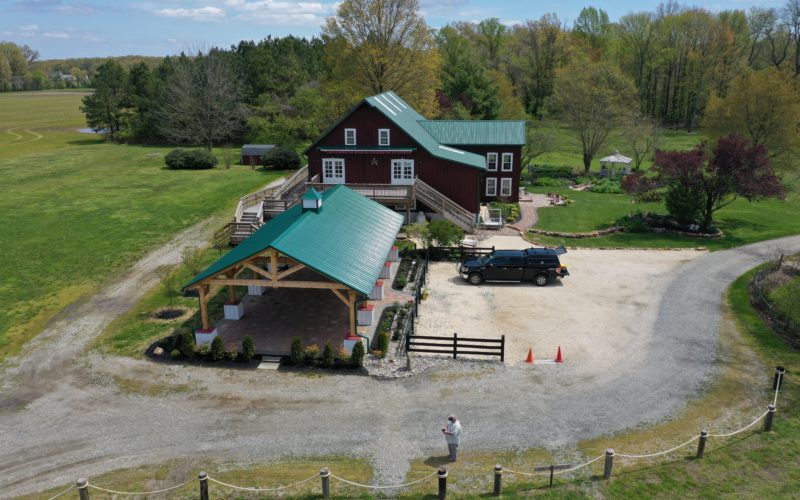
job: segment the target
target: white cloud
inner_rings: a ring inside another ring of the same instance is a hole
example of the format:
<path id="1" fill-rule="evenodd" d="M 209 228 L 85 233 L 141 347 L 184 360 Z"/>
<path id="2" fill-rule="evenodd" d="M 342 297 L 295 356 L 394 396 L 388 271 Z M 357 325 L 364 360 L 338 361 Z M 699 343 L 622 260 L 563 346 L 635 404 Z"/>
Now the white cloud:
<path id="1" fill-rule="evenodd" d="M 338 3 L 332 2 L 303 2 L 268 0 L 256 0 L 252 1 L 242 0 L 226 0 L 226 4 L 238 11 L 237 19 L 265 24 L 294 25 L 322 24 L 327 17 L 335 12 Z"/>
<path id="2" fill-rule="evenodd" d="M 61 32 L 46 32 L 42 34 L 44 37 L 65 39 L 70 38 L 70 34 L 69 33 Z"/>
<path id="3" fill-rule="evenodd" d="M 166 8 L 153 11 L 156 15 L 164 17 L 181 18 L 191 19 L 197 21 L 215 21 L 223 19 L 226 17 L 225 11 L 217 7 L 205 6 L 206 7 L 192 8 Z"/>
<path id="4" fill-rule="evenodd" d="M 175 38 L 167 38 L 167 40 L 165 41 L 172 43 L 176 43 L 179 41 Z"/>
<path id="5" fill-rule="evenodd" d="M 38 25 L 34 24 L 29 24 L 31 25 L 27 25 L 19 26 L 18 29 L 23 32 L 33 32 L 38 30 L 39 29 Z"/>

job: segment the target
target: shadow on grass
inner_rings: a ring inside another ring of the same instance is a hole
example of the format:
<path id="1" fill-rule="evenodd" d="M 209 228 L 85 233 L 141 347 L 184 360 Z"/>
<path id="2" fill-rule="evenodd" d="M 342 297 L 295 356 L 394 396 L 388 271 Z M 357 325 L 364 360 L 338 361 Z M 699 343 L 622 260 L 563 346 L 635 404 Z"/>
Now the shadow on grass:
<path id="1" fill-rule="evenodd" d="M 442 466 L 446 466 L 453 463 L 447 454 L 443 456 L 431 456 L 425 459 L 423 463 L 431 467 L 437 468 Z"/>
<path id="2" fill-rule="evenodd" d="M 75 146 L 82 146 L 102 144 L 106 142 L 103 138 L 86 138 L 84 139 L 75 139 L 67 141 L 67 144 Z"/>

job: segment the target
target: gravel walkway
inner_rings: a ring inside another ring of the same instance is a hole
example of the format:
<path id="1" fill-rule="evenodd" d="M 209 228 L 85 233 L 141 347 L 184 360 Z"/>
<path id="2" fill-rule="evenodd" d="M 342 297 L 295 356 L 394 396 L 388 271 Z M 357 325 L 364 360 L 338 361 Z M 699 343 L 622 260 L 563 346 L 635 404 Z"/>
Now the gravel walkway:
<path id="1" fill-rule="evenodd" d="M 93 356 L 75 357 L 87 340 L 101 331 L 103 325 L 84 320 L 106 306 L 102 292 L 89 310 L 77 308 L 28 351 L 28 357 L 4 373 L 0 412 L 0 487 L 5 495 L 15 495 L 73 481 L 80 476 L 92 476 L 105 471 L 191 455 L 247 462 L 299 455 L 351 454 L 371 458 L 381 483 L 400 481 L 412 459 L 445 455 L 440 430 L 447 413 L 457 413 L 465 426 L 465 449 L 522 449 L 530 447 L 560 448 L 580 441 L 659 421 L 680 411 L 688 399 L 698 395 L 713 373 L 722 319 L 722 293 L 737 276 L 771 256 L 774 246 L 800 253 L 800 235 L 702 256 L 678 268 L 665 288 L 662 301 L 642 306 L 657 309 L 654 331 L 641 356 L 600 377 L 584 378 L 576 365 L 531 367 L 473 363 L 451 363 L 417 376 L 395 381 L 382 381 L 351 375 L 312 377 L 279 372 L 242 371 L 156 364 L 147 361 Z M 114 376 L 167 387 L 183 384 L 192 389 L 158 397 L 121 392 L 114 382 Z M 58 336 L 76 333 L 77 348 Z M 120 308 L 115 306 L 108 315 L 120 314 Z M 141 280 L 127 285 L 141 286 Z"/>

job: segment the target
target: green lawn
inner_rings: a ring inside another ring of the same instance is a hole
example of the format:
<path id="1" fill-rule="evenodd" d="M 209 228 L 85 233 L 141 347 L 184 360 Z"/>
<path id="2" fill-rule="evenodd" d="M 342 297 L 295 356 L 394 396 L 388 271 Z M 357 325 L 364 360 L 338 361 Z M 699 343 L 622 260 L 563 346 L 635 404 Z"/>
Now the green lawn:
<path id="1" fill-rule="evenodd" d="M 56 313 L 75 300 L 97 291 L 102 284 L 128 267 L 150 249 L 156 248 L 181 230 L 212 215 L 228 216 L 239 197 L 276 178 L 278 174 L 237 166 L 229 170 L 220 167 L 205 171 L 171 171 L 163 168 L 163 156 L 151 157 L 147 154 L 165 154 L 170 148 L 128 146 L 105 143 L 94 135 L 79 134 L 74 130 L 86 126 L 78 107 L 82 95 L 61 95 L 0 93 L 0 212 L 2 216 L 0 282 L 0 359 L 19 350 L 22 344 L 36 334 Z"/>
<path id="2" fill-rule="evenodd" d="M 565 126 L 555 123 L 546 123 L 547 135 L 551 144 L 550 151 L 539 156 L 532 161 L 536 165 L 545 165 L 551 167 L 566 167 L 575 172 L 583 175 L 582 149 L 577 136 L 572 130 Z M 662 130 L 659 142 L 659 148 L 667 150 L 677 150 L 690 149 L 706 138 L 701 132 L 687 133 L 681 130 Z M 613 154 L 615 150 L 628 157 L 633 157 L 633 153 L 622 134 L 616 134 L 598 154 L 592 163 L 591 171 L 597 173 L 600 169 L 600 158 Z M 642 168 L 649 168 L 651 162 L 647 160 L 642 163 Z"/>
<path id="3" fill-rule="evenodd" d="M 724 233 L 724 237 L 717 239 L 698 239 L 666 234 L 646 233 L 620 233 L 596 238 L 570 239 L 550 237 L 529 233 L 529 239 L 538 243 L 551 245 L 564 243 L 568 246 L 593 247 L 637 247 L 648 248 L 705 246 L 712 250 L 728 248 L 758 241 L 800 233 L 800 194 L 792 191 L 785 200 L 766 200 L 753 203 L 740 199 L 715 214 L 715 223 Z M 533 227 L 537 229 L 567 232 L 585 232 L 611 227 L 616 219 L 637 211 L 651 211 L 659 213 L 667 213 L 662 203 L 650 203 L 634 204 L 627 195 L 603 194 L 570 190 L 566 188 L 534 187 L 527 190 L 538 193 L 557 192 L 570 197 L 575 202 L 563 207 L 548 207 L 538 210 L 539 222 Z"/>

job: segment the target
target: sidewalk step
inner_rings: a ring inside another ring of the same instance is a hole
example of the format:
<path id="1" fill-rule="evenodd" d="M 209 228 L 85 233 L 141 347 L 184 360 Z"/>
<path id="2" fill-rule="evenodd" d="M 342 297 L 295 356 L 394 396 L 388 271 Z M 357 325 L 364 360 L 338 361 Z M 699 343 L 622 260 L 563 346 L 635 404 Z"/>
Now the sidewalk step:
<path id="1" fill-rule="evenodd" d="M 272 370 L 276 370 L 280 367 L 281 358 L 280 356 L 262 356 L 262 362 L 258 365 L 258 369 Z"/>

